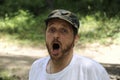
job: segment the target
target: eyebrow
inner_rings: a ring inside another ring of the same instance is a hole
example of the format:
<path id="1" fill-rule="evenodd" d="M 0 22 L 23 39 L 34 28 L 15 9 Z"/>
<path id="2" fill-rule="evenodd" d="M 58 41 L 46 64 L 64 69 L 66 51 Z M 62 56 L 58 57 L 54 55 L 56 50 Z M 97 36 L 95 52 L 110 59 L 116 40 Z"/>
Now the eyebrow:
<path id="1" fill-rule="evenodd" d="M 48 26 L 52 26 L 50 25 L 54 24 L 54 22 L 50 22 L 49 24 L 48 22 Z"/>
<path id="2" fill-rule="evenodd" d="M 63 28 L 67 29 L 68 27 L 71 31 L 72 27 L 72 26 L 68 24 L 69 25 L 63 24 L 62 23 L 63 27 Z"/>

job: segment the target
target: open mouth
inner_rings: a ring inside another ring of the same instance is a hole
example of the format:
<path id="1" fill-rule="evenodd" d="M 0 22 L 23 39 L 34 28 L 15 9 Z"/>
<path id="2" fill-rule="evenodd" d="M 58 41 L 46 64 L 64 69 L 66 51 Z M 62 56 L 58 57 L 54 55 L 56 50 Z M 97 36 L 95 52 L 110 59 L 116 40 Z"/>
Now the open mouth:
<path id="1" fill-rule="evenodd" d="M 53 47 L 53 50 L 57 50 L 61 47 L 60 46 L 58 43 L 54 43 L 52 47 Z"/>
<path id="2" fill-rule="evenodd" d="M 58 43 L 53 43 L 52 46 L 52 50 L 51 54 L 54 56 L 58 56 L 60 52 L 60 44 Z"/>

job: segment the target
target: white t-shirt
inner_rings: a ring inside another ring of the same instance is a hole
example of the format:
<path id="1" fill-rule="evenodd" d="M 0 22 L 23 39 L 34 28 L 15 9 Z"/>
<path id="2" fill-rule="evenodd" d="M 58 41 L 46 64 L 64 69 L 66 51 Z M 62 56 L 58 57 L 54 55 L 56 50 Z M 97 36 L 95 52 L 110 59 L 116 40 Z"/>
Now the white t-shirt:
<path id="1" fill-rule="evenodd" d="M 62 71 L 52 74 L 50 74 L 46 72 L 46 67 L 50 58 L 51 57 L 47 57 L 40 59 L 36 60 L 32 65 L 31 69 L 29 73 L 29 80 L 110 80 L 108 74 L 104 68 L 98 63 L 93 60 L 90 59 L 82 56 L 74 55 L 69 65 L 62 70 Z"/>

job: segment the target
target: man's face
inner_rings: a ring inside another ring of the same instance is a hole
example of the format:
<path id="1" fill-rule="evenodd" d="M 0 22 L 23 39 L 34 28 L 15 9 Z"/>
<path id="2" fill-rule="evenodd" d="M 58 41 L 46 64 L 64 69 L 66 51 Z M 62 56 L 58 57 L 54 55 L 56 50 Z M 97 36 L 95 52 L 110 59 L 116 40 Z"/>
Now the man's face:
<path id="1" fill-rule="evenodd" d="M 49 21 L 47 26 L 46 33 L 46 45 L 49 53 L 51 57 L 51 58 L 57 60 L 55 59 L 60 59 L 64 57 L 66 55 L 68 55 L 73 48 L 75 41 L 75 37 L 73 33 L 72 26 L 70 24 L 63 20 L 57 19 L 53 19 Z"/>

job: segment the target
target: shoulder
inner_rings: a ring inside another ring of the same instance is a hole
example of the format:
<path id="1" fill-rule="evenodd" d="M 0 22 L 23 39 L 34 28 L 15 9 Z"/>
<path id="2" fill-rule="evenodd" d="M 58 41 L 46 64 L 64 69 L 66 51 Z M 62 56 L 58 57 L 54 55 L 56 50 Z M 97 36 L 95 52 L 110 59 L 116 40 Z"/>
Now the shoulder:
<path id="1" fill-rule="evenodd" d="M 46 58 L 42 58 L 35 60 L 37 61 L 34 61 L 30 69 L 29 74 L 29 80 L 33 80 L 37 79 L 38 75 L 40 75 L 40 73 L 42 73 L 45 69 L 45 67 L 49 59 L 49 57 L 44 57 Z"/>
<path id="2" fill-rule="evenodd" d="M 49 59 L 49 57 L 44 57 L 46 58 L 42 58 L 35 60 L 37 61 L 34 61 L 31 67 L 29 72 L 29 76 L 33 75 L 34 74 L 39 73 L 39 71 L 43 70 L 45 67 Z"/>
<path id="3" fill-rule="evenodd" d="M 49 57 L 43 57 L 45 58 L 36 59 L 38 60 L 34 61 L 31 67 L 31 69 L 44 66 L 46 64 L 47 64 L 48 59 L 49 61 Z"/>
<path id="4" fill-rule="evenodd" d="M 79 65 L 80 71 L 81 69 L 84 73 L 85 74 L 90 78 L 92 78 L 89 80 L 92 80 L 94 79 L 89 76 L 93 76 L 95 79 L 94 80 L 99 80 L 97 79 L 104 80 L 109 80 L 109 77 L 107 72 L 103 66 L 99 63 L 94 60 L 93 60 L 89 58 L 77 55 L 74 56 L 76 62 L 78 62 L 75 64 Z M 96 76 L 96 74 L 97 74 L 97 75 Z"/>
<path id="5" fill-rule="evenodd" d="M 106 72 L 105 68 L 99 63 L 94 60 L 90 58 L 85 57 L 83 56 L 75 55 L 74 58 L 75 56 L 75 60 L 76 64 L 80 66 L 81 68 L 91 72 L 93 71 L 103 73 L 101 72 Z"/>

